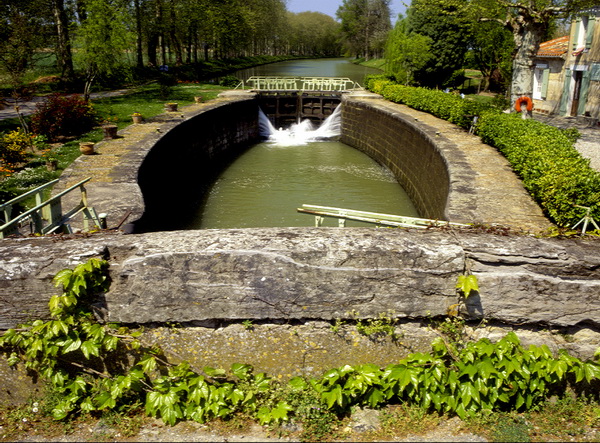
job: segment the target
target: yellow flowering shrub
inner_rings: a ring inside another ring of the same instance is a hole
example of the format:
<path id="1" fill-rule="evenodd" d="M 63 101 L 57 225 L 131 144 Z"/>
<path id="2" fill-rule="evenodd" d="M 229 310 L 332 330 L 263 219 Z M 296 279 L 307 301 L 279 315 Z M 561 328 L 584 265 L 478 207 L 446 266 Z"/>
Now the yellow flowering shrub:
<path id="1" fill-rule="evenodd" d="M 19 129 L 1 135 L 0 140 L 0 176 L 6 176 L 11 175 L 17 165 L 26 161 L 30 154 L 27 153 L 27 149 L 32 149 L 33 144 L 33 140 L 32 136 Z"/>

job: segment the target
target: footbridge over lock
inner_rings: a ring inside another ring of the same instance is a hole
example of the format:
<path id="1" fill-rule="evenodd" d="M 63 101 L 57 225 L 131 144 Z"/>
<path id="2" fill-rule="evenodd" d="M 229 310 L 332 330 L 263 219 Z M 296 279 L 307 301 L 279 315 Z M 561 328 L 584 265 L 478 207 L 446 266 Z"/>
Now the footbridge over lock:
<path id="1" fill-rule="evenodd" d="M 364 90 L 359 84 L 349 78 L 343 77 L 292 77 L 270 76 L 251 76 L 240 84 L 241 88 L 256 92 L 259 106 L 276 127 L 287 127 L 299 121 L 308 119 L 316 123 L 320 123 L 332 114 L 341 101 L 344 93 Z"/>

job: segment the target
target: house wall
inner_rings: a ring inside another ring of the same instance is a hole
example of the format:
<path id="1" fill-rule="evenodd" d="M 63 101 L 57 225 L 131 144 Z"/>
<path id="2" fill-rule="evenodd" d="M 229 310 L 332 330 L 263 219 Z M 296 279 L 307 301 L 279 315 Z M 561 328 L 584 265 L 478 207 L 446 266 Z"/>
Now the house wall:
<path id="1" fill-rule="evenodd" d="M 593 26 L 593 35 L 590 48 L 585 50 L 578 55 L 574 55 L 575 46 L 580 46 L 574 43 L 578 37 L 578 31 L 577 20 L 573 20 L 571 24 L 569 50 L 565 65 L 565 69 L 569 69 L 572 71 L 581 71 L 584 76 L 590 75 L 589 80 L 582 80 L 582 85 L 586 83 L 587 94 L 579 98 L 585 100 L 585 107 L 575 114 L 591 117 L 595 119 L 600 119 L 600 76 L 592 76 L 592 68 L 594 64 L 600 64 L 600 11 L 595 11 L 590 14 L 588 26 Z M 575 86 L 575 82 L 571 80 L 568 84 L 568 99 L 566 111 L 562 110 L 563 115 L 573 115 L 571 111 Z"/>
<path id="2" fill-rule="evenodd" d="M 589 88 L 587 96 L 587 102 L 585 112 L 596 119 L 600 119 L 600 16 L 596 16 L 593 40 L 590 50 L 587 54 L 583 54 L 586 58 L 591 70 L 591 75 Z"/>
<path id="3" fill-rule="evenodd" d="M 543 99 L 534 99 L 534 109 L 538 112 L 549 114 L 557 113 L 559 110 L 564 80 L 564 60 L 559 58 L 553 59 L 540 59 L 536 60 L 536 65 L 547 64 L 550 70 L 549 74 L 548 83 L 547 96 Z"/>
<path id="4" fill-rule="evenodd" d="M 585 39 L 578 39 L 579 27 L 576 20 L 572 20 L 569 37 L 568 52 L 562 57 L 547 58 L 539 57 L 535 59 L 536 66 L 546 65 L 550 69 L 546 96 L 542 99 L 533 99 L 535 112 L 590 118 L 593 123 L 600 120 L 600 8 L 590 12 L 588 27 L 593 27 L 591 45 L 579 54 L 574 54 L 575 50 L 585 45 Z M 576 83 L 573 72 L 578 72 L 577 76 L 581 76 L 580 82 L 581 88 L 580 102 L 584 104 L 580 106 L 573 107 Z"/>

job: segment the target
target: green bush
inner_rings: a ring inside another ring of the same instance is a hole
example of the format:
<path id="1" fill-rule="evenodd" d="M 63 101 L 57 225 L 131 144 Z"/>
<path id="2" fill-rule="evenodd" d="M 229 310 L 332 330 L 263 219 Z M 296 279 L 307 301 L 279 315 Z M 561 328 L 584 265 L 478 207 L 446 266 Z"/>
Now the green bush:
<path id="1" fill-rule="evenodd" d="M 386 99 L 397 103 L 401 103 L 418 110 L 429 113 L 437 117 L 448 121 L 464 128 L 470 128 L 474 116 L 479 115 L 485 110 L 490 108 L 491 106 L 462 98 L 458 95 L 443 92 L 443 91 L 399 85 L 382 76 L 372 76 L 367 79 L 367 87 L 377 93 L 383 95 Z"/>
<path id="2" fill-rule="evenodd" d="M 575 205 L 594 208 L 591 215 L 596 219 L 600 219 L 600 173 L 591 168 L 588 160 L 583 158 L 575 148 L 574 144 L 579 136 L 579 132 L 575 129 L 562 130 L 531 119 L 523 120 L 519 114 L 504 114 L 492 105 L 485 105 L 440 91 L 404 86 L 395 84 L 385 76 L 369 76 L 366 81 L 367 88 L 382 95 L 385 99 L 426 112 L 465 128 L 469 127 L 474 116 L 479 116 L 476 133 L 481 136 L 483 142 L 495 147 L 509 160 L 514 171 L 522 178 L 524 186 L 548 217 L 557 225 L 566 227 L 571 226 L 583 217 L 585 211 Z"/>
<path id="3" fill-rule="evenodd" d="M 239 84 L 241 80 L 235 76 L 233 75 L 226 75 L 219 80 L 219 84 L 220 86 L 229 87 L 235 87 Z"/>
<path id="4" fill-rule="evenodd" d="M 573 205 L 595 207 L 592 214 L 595 219 L 600 219 L 600 210 L 597 206 L 600 201 L 600 174 L 589 166 L 589 160 L 582 157 L 574 146 L 575 137 L 572 130 L 562 130 L 531 119 L 524 120 L 517 114 L 485 113 L 479 120 L 477 130 L 483 141 L 499 149 L 510 162 L 515 172 L 522 178 L 525 188 L 540 205 L 549 218 L 560 226 L 571 226 L 583 217 L 584 210 Z"/>
<path id="5" fill-rule="evenodd" d="M 84 100 L 81 96 L 73 95 L 52 94 L 42 103 L 38 107 L 36 111 L 32 116 L 31 121 L 32 130 L 37 134 L 46 136 L 50 142 L 56 141 L 62 137 L 77 136 L 89 131 L 98 124 L 97 115 L 91 103 Z"/>

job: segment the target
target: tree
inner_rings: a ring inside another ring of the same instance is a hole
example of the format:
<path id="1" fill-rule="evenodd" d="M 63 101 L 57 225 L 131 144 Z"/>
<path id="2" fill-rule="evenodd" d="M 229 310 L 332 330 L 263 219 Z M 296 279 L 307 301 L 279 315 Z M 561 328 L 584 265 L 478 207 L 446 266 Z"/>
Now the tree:
<path id="1" fill-rule="evenodd" d="M 473 0 L 462 3 L 462 9 L 471 16 L 472 21 L 494 21 L 500 23 L 512 32 L 515 48 L 512 59 L 512 75 L 510 92 L 511 104 L 515 103 L 520 96 L 532 97 L 534 70 L 533 59 L 538 51 L 540 43 L 549 36 L 554 20 L 568 17 L 586 8 L 598 5 L 598 0 L 495 0 L 483 3 L 478 0 Z M 454 4 L 455 0 L 429 0 L 436 1 L 441 5 Z"/>
<path id="2" fill-rule="evenodd" d="M 469 54 L 472 58 L 472 67 L 481 71 L 482 77 L 482 83 L 480 86 L 486 91 L 492 89 L 497 91 L 500 90 L 506 91 L 510 85 L 510 78 L 512 70 L 512 55 L 515 48 L 512 33 L 497 21 L 480 21 L 476 20 L 471 22 L 470 31 L 471 40 L 469 44 L 470 48 Z M 482 4 L 489 4 L 495 2 L 495 0 L 476 0 Z"/>
<path id="3" fill-rule="evenodd" d="M 406 18 L 399 16 L 398 20 L 394 28 L 390 33 L 387 40 L 385 49 L 386 69 L 386 73 L 395 77 L 396 81 L 403 82 L 407 85 L 414 83 L 414 72 L 424 67 L 432 56 L 430 50 L 431 38 L 415 33 L 408 33 L 407 28 L 408 24 Z"/>
<path id="4" fill-rule="evenodd" d="M 391 0 L 344 0 L 342 5 L 338 9 L 336 15 L 341 21 L 341 32 L 345 39 L 345 44 L 349 52 L 354 53 L 357 57 L 361 56 L 368 59 L 374 56 L 381 56 L 387 35 L 391 28 L 389 4 Z"/>
<path id="5" fill-rule="evenodd" d="M 40 18 L 33 13 L 36 6 L 35 2 L 24 0 L 6 0 L 4 4 L 0 9 L 0 66 L 7 74 L 15 92 L 19 89 L 23 82 L 23 77 L 34 60 L 35 50 L 43 44 L 43 36 L 39 31 L 42 25 Z"/>
<path id="6" fill-rule="evenodd" d="M 314 56 L 338 56 L 341 52 L 341 46 L 338 42 L 340 24 L 330 16 L 317 12 L 302 12 L 300 13 L 289 13 L 288 18 L 288 30 L 287 37 L 289 53 Z"/>
<path id="7" fill-rule="evenodd" d="M 421 85 L 431 87 L 443 87 L 457 69 L 462 69 L 469 42 L 469 23 L 464 9 L 462 0 L 413 0 L 412 5 L 408 12 L 408 21 L 407 32 L 420 34 L 431 38 L 430 51 L 432 56 L 423 67 L 415 72 L 415 77 Z"/>
<path id="8" fill-rule="evenodd" d="M 124 64 L 126 50 L 132 46 L 132 40 L 126 20 L 128 16 L 125 12 L 125 0 L 86 0 L 85 5 L 86 19 L 81 25 L 77 33 L 78 48 L 77 56 L 85 71 L 85 78 L 84 99 L 89 99 L 92 83 L 100 75 L 108 75 L 115 74 Z"/>
<path id="9" fill-rule="evenodd" d="M 51 0 L 52 12 L 53 12 L 56 31 L 57 42 L 56 49 L 57 63 L 61 73 L 61 77 L 66 83 L 70 83 L 74 81 L 75 77 L 69 29 L 69 20 L 65 9 L 64 0 Z"/>

